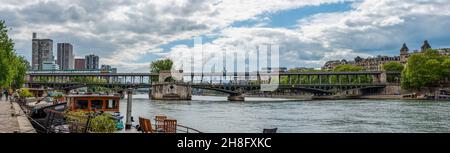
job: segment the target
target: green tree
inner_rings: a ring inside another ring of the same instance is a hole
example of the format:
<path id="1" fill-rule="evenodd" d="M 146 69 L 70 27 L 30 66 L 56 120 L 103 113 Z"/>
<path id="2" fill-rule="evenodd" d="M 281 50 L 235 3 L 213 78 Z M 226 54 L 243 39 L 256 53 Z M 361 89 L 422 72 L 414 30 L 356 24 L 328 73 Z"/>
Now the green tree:
<path id="1" fill-rule="evenodd" d="M 430 88 L 439 86 L 441 81 L 445 79 L 449 76 L 450 68 L 450 61 L 447 56 L 439 55 L 437 50 L 430 49 L 422 53 L 416 53 L 410 56 L 406 67 L 402 73 L 402 83 L 401 81 L 402 88 L 409 89 L 421 90 L 426 87 Z"/>
<path id="2" fill-rule="evenodd" d="M 333 71 L 338 72 L 349 72 L 360 71 L 364 70 L 364 68 L 360 66 L 355 66 L 347 64 L 342 64 L 344 65 L 340 65 L 336 67 L 335 67 Z"/>
<path id="3" fill-rule="evenodd" d="M 8 30 L 6 26 L 4 21 L 0 21 L 0 87 L 8 87 L 12 81 L 12 79 L 13 67 L 10 65 L 14 64 L 12 62 L 12 57 L 14 53 L 13 45 L 14 47 L 13 41 L 9 38 L 7 34 Z"/>
<path id="4" fill-rule="evenodd" d="M 441 66 L 442 66 L 443 71 L 442 71 L 444 76 L 450 76 L 450 57 L 448 57 L 443 61 Z"/>
<path id="5" fill-rule="evenodd" d="M 161 59 L 163 60 L 159 60 L 153 61 L 150 65 L 150 72 L 153 73 L 159 73 L 161 71 L 166 71 L 171 70 L 173 65 L 173 61 L 169 59 Z M 155 77 L 153 77 L 151 78 L 152 82 L 154 82 L 158 81 L 159 78 Z"/>
<path id="6" fill-rule="evenodd" d="M 17 89 L 21 88 L 24 83 L 25 83 L 25 78 L 26 72 L 29 68 L 30 70 L 30 65 L 28 61 L 23 57 L 21 56 L 19 56 L 15 59 L 18 61 L 15 61 L 16 69 L 17 69 L 16 74 L 13 79 L 14 81 L 12 85 L 13 88 Z"/>
<path id="7" fill-rule="evenodd" d="M 371 82 L 371 77 L 363 75 L 354 77 L 350 76 L 340 76 L 340 80 L 342 81 L 339 81 L 337 76 L 331 76 L 331 83 L 335 84 L 340 83 L 347 83 L 351 84 L 362 83 L 367 83 Z M 338 66 L 333 69 L 334 72 L 351 72 L 362 71 L 365 69 L 361 66 L 355 66 L 348 64 L 344 64 Z"/>
<path id="8" fill-rule="evenodd" d="M 323 84 L 327 83 L 331 84 L 346 83 L 354 84 L 361 83 L 370 83 L 373 79 L 369 76 L 364 75 L 352 76 L 340 76 L 338 81 L 338 77 L 336 75 L 324 76 L 320 77 L 316 75 L 309 76 L 309 77 L 304 75 L 298 76 L 293 75 L 290 79 L 292 84 L 317 84 L 321 83 Z M 336 72 L 345 72 L 362 71 L 365 69 L 364 68 L 360 66 L 355 66 L 347 64 L 343 64 L 345 65 L 340 65 L 336 67 L 333 71 Z M 289 72 L 324 72 L 324 70 L 306 69 L 299 70 L 297 69 L 290 69 Z M 280 84 L 289 84 L 289 78 L 286 76 L 284 76 L 280 78 Z"/>
<path id="9" fill-rule="evenodd" d="M 299 77 L 294 75 L 290 77 L 292 85 L 293 84 L 308 84 L 309 82 L 308 77 L 306 76 L 301 76 Z M 289 69 L 288 72 L 294 72 L 292 73 L 299 72 L 323 72 L 323 70 L 307 69 L 297 69 L 293 68 L 295 69 Z M 286 76 L 284 76 L 280 78 L 280 84 L 289 84 L 289 78 Z M 311 83 L 314 84 L 318 84 L 320 82 L 318 77 L 316 76 L 312 76 L 311 79 Z"/>
<path id="10" fill-rule="evenodd" d="M 383 69 L 386 71 L 396 71 L 400 72 L 403 71 L 404 67 L 401 63 L 397 62 L 388 62 L 383 65 Z"/>
<path id="11" fill-rule="evenodd" d="M 8 29 L 6 25 L 5 26 L 5 21 L 0 21 L 0 88 L 9 88 L 11 87 L 16 88 L 20 88 L 24 82 L 24 77 L 29 64 L 23 57 L 20 57 L 15 53 L 13 40 L 8 37 Z"/>
<path id="12" fill-rule="evenodd" d="M 161 71 L 167 70 L 171 70 L 173 65 L 173 61 L 169 59 L 162 59 L 164 60 L 159 60 L 153 61 L 150 65 L 150 72 L 153 73 L 159 73 Z"/>
<path id="13" fill-rule="evenodd" d="M 383 69 L 386 71 L 391 71 L 402 72 L 404 68 L 404 67 L 401 63 L 397 62 L 388 62 L 383 65 Z M 399 76 L 393 75 L 395 76 L 391 75 L 388 75 L 387 77 L 387 81 L 390 82 L 399 82 L 400 78 Z"/>

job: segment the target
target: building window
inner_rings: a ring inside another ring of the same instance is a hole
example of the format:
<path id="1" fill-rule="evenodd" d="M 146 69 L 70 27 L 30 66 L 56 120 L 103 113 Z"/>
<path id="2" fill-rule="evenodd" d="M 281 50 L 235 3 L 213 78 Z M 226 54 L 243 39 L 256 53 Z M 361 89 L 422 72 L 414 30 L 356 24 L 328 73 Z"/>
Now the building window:
<path id="1" fill-rule="evenodd" d="M 102 109 L 103 107 L 103 100 L 91 100 L 91 109 Z"/>
<path id="2" fill-rule="evenodd" d="M 108 100 L 107 104 L 106 108 L 107 106 L 107 109 L 115 109 L 117 107 L 116 104 L 116 100 Z"/>
<path id="3" fill-rule="evenodd" d="M 79 109 L 88 109 L 88 101 L 86 100 L 77 100 L 76 104 L 76 108 Z"/>

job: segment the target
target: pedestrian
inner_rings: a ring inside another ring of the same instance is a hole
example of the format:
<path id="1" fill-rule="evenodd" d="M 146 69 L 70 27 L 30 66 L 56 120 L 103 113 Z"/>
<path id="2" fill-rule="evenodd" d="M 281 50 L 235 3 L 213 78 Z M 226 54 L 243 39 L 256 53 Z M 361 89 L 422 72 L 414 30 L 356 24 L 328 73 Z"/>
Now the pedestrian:
<path id="1" fill-rule="evenodd" d="M 13 96 L 14 92 L 14 90 L 13 89 L 9 89 L 9 94 L 10 100 L 14 98 Z"/>
<path id="2" fill-rule="evenodd" d="M 3 90 L 0 90 L 0 101 L 3 97 Z"/>
<path id="3" fill-rule="evenodd" d="M 3 93 L 5 96 L 7 102 L 8 98 L 9 94 L 7 89 L 5 89 Z"/>

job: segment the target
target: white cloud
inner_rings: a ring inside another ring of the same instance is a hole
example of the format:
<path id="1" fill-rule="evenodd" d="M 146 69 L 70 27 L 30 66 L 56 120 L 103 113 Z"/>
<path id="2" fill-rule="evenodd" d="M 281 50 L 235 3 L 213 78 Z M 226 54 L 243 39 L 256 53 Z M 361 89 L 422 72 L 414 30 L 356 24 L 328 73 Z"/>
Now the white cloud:
<path id="1" fill-rule="evenodd" d="M 107 64 L 124 63 L 132 63 L 157 46 L 176 40 L 187 39 L 194 36 L 210 34 L 214 30 L 220 30 L 228 26 L 235 21 L 251 19 L 257 15 L 266 12 L 275 12 L 281 10 L 301 7 L 307 5 L 318 5 L 324 3 L 331 3 L 340 2 L 345 0 L 319 0 L 315 1 L 299 0 L 289 0 L 271 1 L 249 0 L 244 1 L 234 0 L 223 1 L 219 0 L 210 1 L 202 0 L 182 0 L 152 1 L 142 0 L 130 1 L 120 0 L 116 1 L 64 0 L 29 1 L 3 0 L 0 12 L 5 15 L 5 21 L 14 28 L 11 36 L 18 42 L 16 46 L 19 52 L 26 55 L 30 54 L 31 32 L 38 32 L 41 37 L 53 38 L 56 42 L 62 40 L 74 43 L 77 54 L 85 54 L 93 51 L 103 57 L 103 62 Z M 106 42 L 112 44 L 107 47 Z"/>
<path id="2" fill-rule="evenodd" d="M 330 60 L 345 59 L 350 60 L 357 56 L 367 57 L 390 52 L 397 54 L 398 50 L 403 42 L 420 43 L 426 39 L 434 39 L 438 42 L 449 43 L 450 23 L 450 6 L 447 1 L 433 0 L 428 1 L 392 0 L 367 0 L 353 5 L 353 10 L 345 12 L 326 13 L 318 14 L 298 21 L 298 29 L 248 27 L 234 28 L 226 28 L 218 35 L 222 36 L 205 46 L 212 45 L 218 48 L 227 48 L 227 46 L 235 46 L 244 45 L 255 46 L 259 44 L 269 43 L 280 45 L 280 49 L 283 65 L 292 67 L 297 66 L 305 66 L 320 67 L 325 61 Z M 180 48 L 173 48 L 172 51 L 176 51 Z M 184 51 L 190 48 L 183 48 Z"/>
<path id="3" fill-rule="evenodd" d="M 271 28 L 262 28 L 268 19 L 258 19 L 258 15 L 264 13 L 272 13 L 284 10 L 310 5 L 341 2 L 345 0 L 284 0 L 272 1 L 250 0 L 243 1 L 237 0 L 228 0 L 224 1 L 182 0 L 153 1 L 143 0 L 130 1 L 122 0 L 112 1 L 68 0 L 27 1 L 3 0 L 0 9 L 2 16 L 13 29 L 12 35 L 19 53 L 31 56 L 31 32 L 38 32 L 41 37 L 51 38 L 58 42 L 73 42 L 77 56 L 93 52 L 100 55 L 103 63 L 117 66 L 125 71 L 147 71 L 149 62 L 141 62 L 142 57 L 153 55 L 166 55 L 157 46 L 177 40 L 189 39 L 195 36 L 216 34 L 219 38 L 204 46 L 221 49 L 236 46 L 254 46 L 267 43 L 279 44 L 281 53 L 288 66 L 309 66 L 318 67 L 326 60 L 340 58 L 352 58 L 356 56 L 368 56 L 373 54 L 368 49 L 382 49 L 399 47 L 404 42 L 419 42 L 425 39 L 431 39 L 448 40 L 450 8 L 450 4 L 445 0 L 357 0 L 352 4 L 353 10 L 344 12 L 326 13 L 318 14 L 299 20 L 297 29 Z M 234 22 L 249 19 L 259 21 L 259 25 L 252 27 L 228 27 Z M 194 49 L 181 45 L 172 48 L 171 53 Z"/>

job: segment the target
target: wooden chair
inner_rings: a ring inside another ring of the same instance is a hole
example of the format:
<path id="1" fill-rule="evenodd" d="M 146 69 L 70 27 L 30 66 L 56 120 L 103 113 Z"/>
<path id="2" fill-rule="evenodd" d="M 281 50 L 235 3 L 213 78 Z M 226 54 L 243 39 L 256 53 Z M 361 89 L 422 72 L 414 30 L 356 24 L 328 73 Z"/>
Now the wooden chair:
<path id="1" fill-rule="evenodd" d="M 156 116 L 155 119 L 155 125 L 156 125 L 155 129 L 158 130 L 164 130 L 164 120 L 168 119 L 167 118 L 167 116 Z"/>
<path id="2" fill-rule="evenodd" d="M 177 120 L 170 119 L 166 119 L 165 121 L 164 119 L 164 132 L 167 133 L 176 133 L 177 124 Z"/>
<path id="3" fill-rule="evenodd" d="M 144 133 L 153 133 L 156 131 L 152 129 L 152 127 L 150 119 L 146 119 L 146 118 L 139 117 L 139 123 L 143 134 Z"/>
<path id="4" fill-rule="evenodd" d="M 277 129 L 278 128 L 275 128 L 271 129 L 263 129 L 263 133 L 276 133 Z"/>

